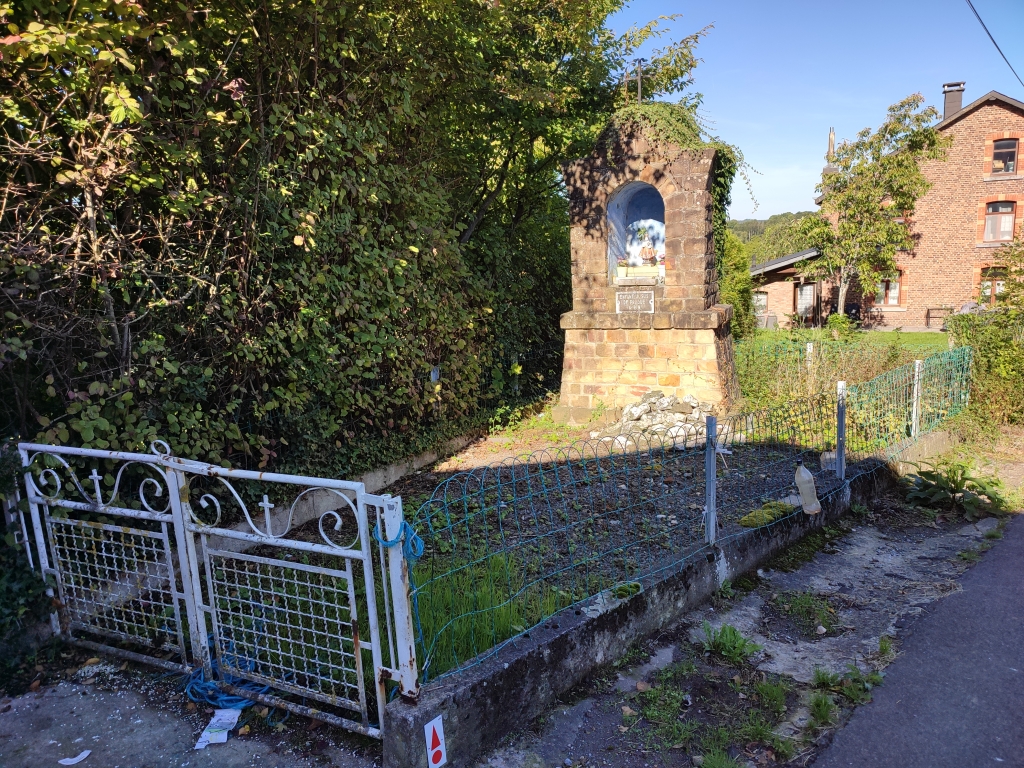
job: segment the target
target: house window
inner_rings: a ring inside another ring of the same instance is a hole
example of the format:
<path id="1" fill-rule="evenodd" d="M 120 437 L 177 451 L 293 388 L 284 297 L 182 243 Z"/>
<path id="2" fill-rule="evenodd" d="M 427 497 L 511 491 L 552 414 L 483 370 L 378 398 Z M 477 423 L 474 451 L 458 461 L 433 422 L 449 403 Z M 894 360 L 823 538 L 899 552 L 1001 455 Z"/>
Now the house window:
<path id="1" fill-rule="evenodd" d="M 1004 293 L 1006 284 L 1007 272 L 1005 268 L 997 267 L 990 267 L 982 270 L 981 275 L 979 303 L 983 305 L 995 305 L 1000 295 Z"/>
<path id="2" fill-rule="evenodd" d="M 986 213 L 984 235 L 984 242 L 1003 242 L 1013 240 L 1014 228 L 1015 203 L 1002 201 L 990 203 L 986 206 Z"/>
<path id="3" fill-rule="evenodd" d="M 898 306 L 900 303 L 901 275 L 898 275 L 892 278 L 881 280 L 878 284 L 876 292 L 875 301 L 875 306 Z"/>
<path id="4" fill-rule="evenodd" d="M 1013 174 L 1017 173 L 1017 168 L 1016 159 L 1018 147 L 1018 141 L 1015 139 L 995 141 L 992 163 L 992 174 L 1000 173 Z"/>
<path id="5" fill-rule="evenodd" d="M 766 315 L 768 312 L 768 296 L 767 292 L 761 291 L 755 291 L 753 294 L 753 307 L 756 315 Z"/>

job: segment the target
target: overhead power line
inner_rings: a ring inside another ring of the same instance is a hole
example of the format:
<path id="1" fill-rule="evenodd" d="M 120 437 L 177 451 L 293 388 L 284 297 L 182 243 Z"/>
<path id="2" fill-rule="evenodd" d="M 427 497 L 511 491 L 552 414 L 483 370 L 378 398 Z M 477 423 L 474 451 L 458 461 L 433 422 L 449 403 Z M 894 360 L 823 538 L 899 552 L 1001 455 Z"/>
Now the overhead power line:
<path id="1" fill-rule="evenodd" d="M 971 0 L 965 0 L 991 41 L 1018 81 L 1024 87 L 1024 82 L 1018 74 L 1003 52 L 984 22 L 982 18 L 974 6 Z"/>

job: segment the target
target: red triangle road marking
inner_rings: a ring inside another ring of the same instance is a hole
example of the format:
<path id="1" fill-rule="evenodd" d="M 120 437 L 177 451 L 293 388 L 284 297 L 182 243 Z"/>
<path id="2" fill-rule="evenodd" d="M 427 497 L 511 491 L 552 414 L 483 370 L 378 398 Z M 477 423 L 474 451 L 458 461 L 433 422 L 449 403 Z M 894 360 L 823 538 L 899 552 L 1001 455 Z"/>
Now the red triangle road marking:
<path id="1" fill-rule="evenodd" d="M 441 746 L 441 742 L 438 735 L 436 727 L 432 729 L 432 736 L 430 749 L 433 751 Z"/>

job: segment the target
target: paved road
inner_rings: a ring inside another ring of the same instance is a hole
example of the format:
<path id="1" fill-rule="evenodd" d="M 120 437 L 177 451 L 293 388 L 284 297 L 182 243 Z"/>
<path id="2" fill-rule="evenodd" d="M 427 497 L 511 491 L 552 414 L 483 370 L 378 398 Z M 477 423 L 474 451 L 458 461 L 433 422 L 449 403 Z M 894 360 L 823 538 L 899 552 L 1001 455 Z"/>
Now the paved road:
<path id="1" fill-rule="evenodd" d="M 1005 539 L 962 577 L 963 591 L 933 604 L 915 626 L 903 645 L 901 656 L 888 668 L 885 684 L 877 690 L 873 702 L 859 709 L 815 764 L 815 768 L 972 768 L 982 765 L 1024 767 L 1024 519 L 1017 518 L 1007 526 Z"/>

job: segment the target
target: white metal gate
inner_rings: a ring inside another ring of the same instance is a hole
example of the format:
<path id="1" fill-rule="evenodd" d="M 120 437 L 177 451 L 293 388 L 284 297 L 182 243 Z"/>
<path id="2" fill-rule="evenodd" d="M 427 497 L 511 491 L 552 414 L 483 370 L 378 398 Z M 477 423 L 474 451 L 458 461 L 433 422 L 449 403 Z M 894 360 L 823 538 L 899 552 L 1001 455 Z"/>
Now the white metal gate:
<path id="1" fill-rule="evenodd" d="M 405 539 L 414 535 L 403 522 L 401 499 L 368 494 L 361 483 L 226 468 L 171 456 L 167 444 L 156 442 L 150 455 L 21 443 L 26 498 L 41 572 L 54 580 L 59 608 L 54 618 L 55 630 L 79 645 L 176 670 L 202 669 L 204 678 L 224 690 L 380 738 L 384 707 L 391 692 L 414 698 L 418 691 Z"/>

